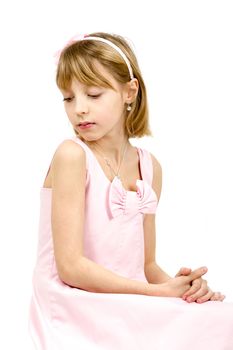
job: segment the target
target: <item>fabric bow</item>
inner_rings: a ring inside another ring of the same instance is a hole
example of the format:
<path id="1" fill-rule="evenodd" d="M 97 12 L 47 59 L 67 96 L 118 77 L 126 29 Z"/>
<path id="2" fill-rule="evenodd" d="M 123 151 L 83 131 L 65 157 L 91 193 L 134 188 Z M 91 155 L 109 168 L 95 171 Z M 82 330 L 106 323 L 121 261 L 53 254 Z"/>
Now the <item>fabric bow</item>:
<path id="1" fill-rule="evenodd" d="M 137 192 L 131 191 L 126 191 L 122 184 L 121 180 L 117 177 L 115 177 L 112 182 L 110 186 L 109 193 L 109 206 L 111 213 L 113 217 L 127 213 L 152 213 L 152 214 L 156 212 L 158 201 L 156 194 L 152 188 L 146 181 L 138 179 L 136 182 Z"/>
<path id="2" fill-rule="evenodd" d="M 63 48 L 57 51 L 54 55 L 55 59 L 55 63 L 58 64 L 61 53 L 62 52 L 64 48 L 69 46 L 75 42 L 80 41 L 89 35 L 87 34 L 76 34 L 71 38 L 69 39 L 63 47 Z"/>

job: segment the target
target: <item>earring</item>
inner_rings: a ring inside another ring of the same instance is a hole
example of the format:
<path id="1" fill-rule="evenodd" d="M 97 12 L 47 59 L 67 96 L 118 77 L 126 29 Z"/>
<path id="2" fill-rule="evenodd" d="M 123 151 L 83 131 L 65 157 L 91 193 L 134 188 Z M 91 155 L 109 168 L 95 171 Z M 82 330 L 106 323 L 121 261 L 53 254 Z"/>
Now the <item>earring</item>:
<path id="1" fill-rule="evenodd" d="M 131 111 L 132 107 L 129 105 L 128 104 L 127 111 Z"/>

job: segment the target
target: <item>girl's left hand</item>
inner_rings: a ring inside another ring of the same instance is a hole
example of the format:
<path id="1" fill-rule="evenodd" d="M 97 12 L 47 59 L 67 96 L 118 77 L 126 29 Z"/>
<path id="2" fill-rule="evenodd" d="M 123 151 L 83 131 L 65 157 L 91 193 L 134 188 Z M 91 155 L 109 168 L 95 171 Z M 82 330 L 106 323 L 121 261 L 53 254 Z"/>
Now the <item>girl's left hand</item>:
<path id="1" fill-rule="evenodd" d="M 214 292 L 208 287 L 207 282 L 207 281 L 201 278 L 198 278 L 192 282 L 192 284 L 190 288 L 182 297 L 182 299 L 188 302 L 194 302 L 201 303 L 205 302 L 209 300 L 212 301 L 223 301 L 226 297 L 219 292 Z M 182 276 L 186 276 L 190 274 L 192 270 L 189 268 L 181 268 L 175 277 Z"/>

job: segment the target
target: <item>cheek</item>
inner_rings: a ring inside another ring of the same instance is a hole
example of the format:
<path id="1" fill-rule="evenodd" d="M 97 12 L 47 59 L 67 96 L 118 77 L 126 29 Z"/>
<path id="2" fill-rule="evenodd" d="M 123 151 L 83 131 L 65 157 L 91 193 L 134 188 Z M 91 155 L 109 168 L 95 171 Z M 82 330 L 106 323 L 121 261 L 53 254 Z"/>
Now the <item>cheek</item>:
<path id="1" fill-rule="evenodd" d="M 68 119 L 71 123 L 73 123 L 75 118 L 74 119 L 73 113 L 72 113 L 70 108 L 68 107 L 66 107 L 65 110 L 66 115 Z"/>
<path id="2" fill-rule="evenodd" d="M 100 107 L 103 111 L 104 112 L 108 113 L 111 112 L 111 114 L 118 115 L 122 112 L 122 101 L 119 96 L 115 96 L 109 96 L 105 98 L 103 104 L 100 104 Z"/>
<path id="3" fill-rule="evenodd" d="M 72 108 L 71 104 L 66 104 L 64 108 L 66 113 L 68 116 L 72 115 L 73 108 Z"/>
<path id="4" fill-rule="evenodd" d="M 68 113 L 68 109 L 69 109 L 67 104 L 64 104 L 64 109 L 66 113 Z"/>

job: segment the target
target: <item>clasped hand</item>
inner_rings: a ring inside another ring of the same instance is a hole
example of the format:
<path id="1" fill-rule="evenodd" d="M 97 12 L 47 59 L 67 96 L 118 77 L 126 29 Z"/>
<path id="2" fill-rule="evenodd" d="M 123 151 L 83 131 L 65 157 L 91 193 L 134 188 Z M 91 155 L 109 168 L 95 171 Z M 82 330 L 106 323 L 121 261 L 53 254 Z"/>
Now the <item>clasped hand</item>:
<path id="1" fill-rule="evenodd" d="M 210 300 L 211 301 L 223 301 L 226 297 L 219 292 L 214 292 L 208 287 L 207 282 L 206 280 L 201 277 L 197 278 L 195 278 L 189 282 L 190 287 L 181 295 L 182 299 L 188 302 L 193 302 L 202 303 Z M 191 268 L 182 267 L 176 275 L 175 274 L 174 280 L 178 278 L 179 279 L 183 276 L 191 276 L 192 272 Z M 204 271 L 203 269 L 203 274 L 207 273 L 207 269 L 206 267 Z"/>

